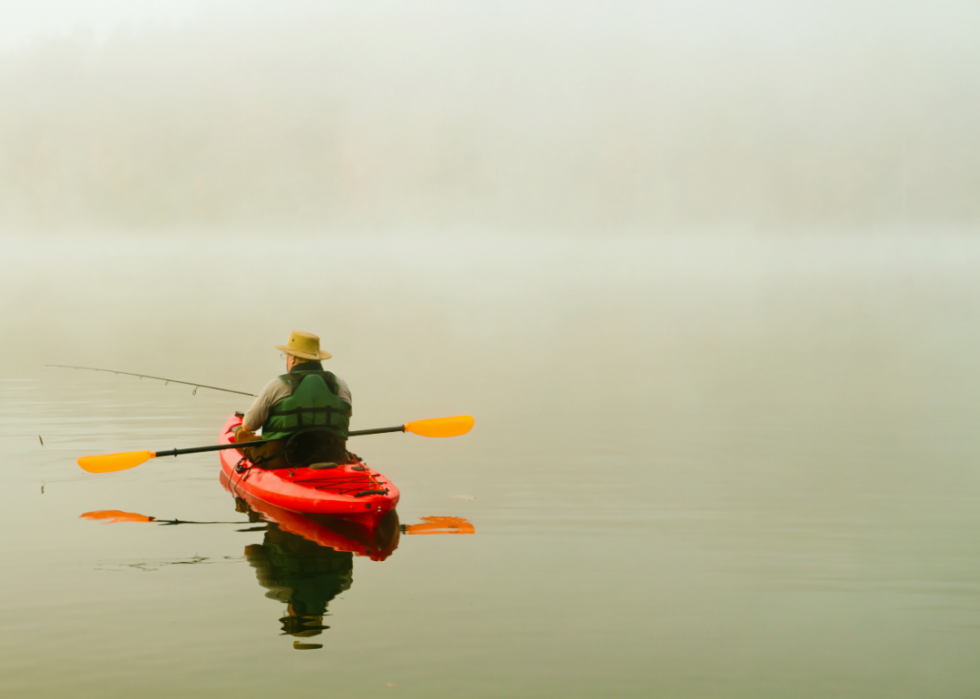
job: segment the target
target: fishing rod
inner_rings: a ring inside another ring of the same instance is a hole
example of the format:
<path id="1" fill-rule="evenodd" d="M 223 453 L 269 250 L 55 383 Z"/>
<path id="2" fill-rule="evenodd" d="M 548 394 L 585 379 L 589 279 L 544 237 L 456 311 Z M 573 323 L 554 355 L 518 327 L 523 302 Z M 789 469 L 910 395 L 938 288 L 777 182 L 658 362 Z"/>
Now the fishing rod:
<path id="1" fill-rule="evenodd" d="M 53 365 L 47 364 L 48 367 L 81 369 L 126 375 L 165 381 L 165 385 L 169 383 L 173 383 L 194 386 L 195 388 L 191 395 L 196 395 L 198 388 L 203 388 L 220 391 L 255 397 L 255 394 L 190 382 L 176 380 L 121 371 L 112 370 L 88 367 L 64 365 Z"/>

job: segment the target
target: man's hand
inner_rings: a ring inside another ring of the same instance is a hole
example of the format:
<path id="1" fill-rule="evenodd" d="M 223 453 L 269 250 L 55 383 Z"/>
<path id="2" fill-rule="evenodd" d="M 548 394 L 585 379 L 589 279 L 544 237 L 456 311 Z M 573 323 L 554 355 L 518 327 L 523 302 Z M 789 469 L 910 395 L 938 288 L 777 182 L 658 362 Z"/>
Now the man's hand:
<path id="1" fill-rule="evenodd" d="M 254 440 L 254 430 L 244 423 L 235 431 L 235 442 L 240 443 Z"/>

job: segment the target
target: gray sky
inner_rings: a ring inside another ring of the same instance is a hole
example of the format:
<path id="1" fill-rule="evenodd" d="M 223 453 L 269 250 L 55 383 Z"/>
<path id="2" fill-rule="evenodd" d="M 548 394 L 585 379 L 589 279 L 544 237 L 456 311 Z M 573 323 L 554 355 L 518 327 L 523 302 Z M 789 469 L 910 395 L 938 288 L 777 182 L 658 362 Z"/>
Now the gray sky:
<path id="1" fill-rule="evenodd" d="M 149 23 L 178 23 L 219 5 L 211 0 L 5 0 L 0 9 L 0 51 L 18 50 L 39 37 L 64 36 L 76 31 L 86 31 L 103 40 L 122 26 L 139 27 Z"/>
<path id="2" fill-rule="evenodd" d="M 505 225 L 509 227 L 608 230 L 740 227 L 924 227 L 973 225 L 980 217 L 980 134 L 980 5 L 964 2 L 616 2 L 378 2 L 5 2 L 0 10 L 0 90 L 12 98 L 0 116 L 0 220 L 30 228 L 288 225 L 302 226 Z"/>

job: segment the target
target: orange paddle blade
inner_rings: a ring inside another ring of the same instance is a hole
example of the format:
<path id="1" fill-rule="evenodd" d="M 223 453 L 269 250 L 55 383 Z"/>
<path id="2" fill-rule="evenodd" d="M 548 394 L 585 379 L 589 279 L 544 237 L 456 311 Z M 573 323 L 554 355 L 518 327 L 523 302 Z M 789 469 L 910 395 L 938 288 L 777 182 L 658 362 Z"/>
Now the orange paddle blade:
<path id="1" fill-rule="evenodd" d="M 439 438 L 459 436 L 465 434 L 471 430 L 475 422 L 473 416 L 455 416 L 450 417 L 421 420 L 406 423 L 404 427 L 406 432 L 411 432 L 422 436 Z"/>
<path id="2" fill-rule="evenodd" d="M 115 510 L 104 510 L 84 513 L 79 517 L 92 520 L 106 520 L 106 523 L 123 522 L 151 522 L 156 521 L 154 517 L 147 516 L 136 513 L 131 513 Z"/>
<path id="3" fill-rule="evenodd" d="M 428 535 L 451 534 L 475 534 L 475 527 L 467 519 L 456 517 L 422 517 L 423 524 L 407 525 L 404 528 L 404 533 L 408 535 Z"/>
<path id="4" fill-rule="evenodd" d="M 78 457 L 77 462 L 82 469 L 91 473 L 104 473 L 124 470 L 138 466 L 156 455 L 154 451 L 136 451 L 132 452 L 93 456 Z"/>

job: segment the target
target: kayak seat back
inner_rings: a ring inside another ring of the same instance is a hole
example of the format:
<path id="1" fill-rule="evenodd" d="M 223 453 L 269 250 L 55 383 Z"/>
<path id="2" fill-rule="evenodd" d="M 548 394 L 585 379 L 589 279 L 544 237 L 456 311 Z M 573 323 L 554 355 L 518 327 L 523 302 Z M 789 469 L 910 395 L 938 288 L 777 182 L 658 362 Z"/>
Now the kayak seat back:
<path id="1" fill-rule="evenodd" d="M 284 454 L 287 464 L 292 468 L 301 468 L 314 464 L 328 462 L 343 463 L 347 462 L 346 453 L 346 442 L 342 439 L 330 428 L 320 427 L 310 427 L 294 433 L 287 438 L 284 448 Z"/>

